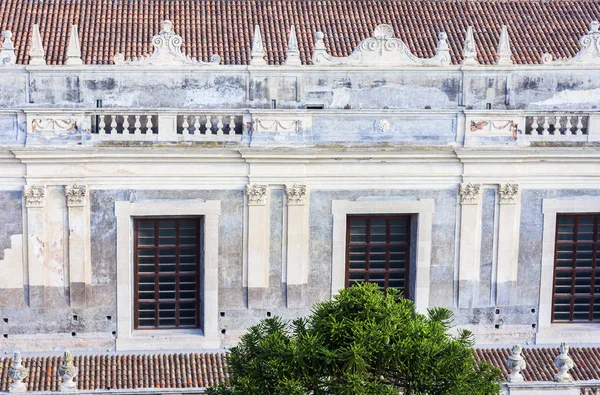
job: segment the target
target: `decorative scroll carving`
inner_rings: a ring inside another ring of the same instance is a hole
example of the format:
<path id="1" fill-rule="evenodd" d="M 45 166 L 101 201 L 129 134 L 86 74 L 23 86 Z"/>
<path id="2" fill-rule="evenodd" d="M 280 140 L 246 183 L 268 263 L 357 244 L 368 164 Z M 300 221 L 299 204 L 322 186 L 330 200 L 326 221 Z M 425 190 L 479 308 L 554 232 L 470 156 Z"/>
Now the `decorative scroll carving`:
<path id="1" fill-rule="evenodd" d="M 15 49 L 12 40 L 12 31 L 7 30 L 2 33 L 4 40 L 0 52 L 0 65 L 9 65 L 16 64 L 16 58 Z"/>
<path id="2" fill-rule="evenodd" d="M 507 27 L 506 25 L 503 25 L 502 28 L 498 47 L 497 51 L 498 55 L 497 65 L 512 65 L 513 63 L 511 56 L 512 55 L 509 38 Z"/>
<path id="3" fill-rule="evenodd" d="M 303 205 L 306 203 L 307 193 L 307 189 L 306 185 L 294 184 L 292 185 L 285 185 L 285 191 L 287 198 L 287 205 Z"/>
<path id="4" fill-rule="evenodd" d="M 481 135 L 490 136 L 503 136 L 510 135 L 513 139 L 517 139 L 518 124 L 512 120 L 471 120 L 469 129 L 473 133 L 477 132 L 481 132 Z"/>
<path id="5" fill-rule="evenodd" d="M 125 60 L 123 55 L 119 53 L 114 56 L 114 63 L 117 65 L 142 65 L 165 66 L 196 65 L 218 65 L 221 61 L 220 55 L 212 55 L 209 63 L 184 55 L 181 50 L 182 42 L 182 36 L 175 34 L 172 30 L 172 22 L 166 19 L 163 23 L 163 30 L 158 34 L 153 37 L 152 42 L 154 49 L 153 54 L 149 56 Z"/>
<path id="6" fill-rule="evenodd" d="M 526 363 L 523 357 L 521 356 L 522 348 L 520 345 L 514 345 L 512 348 L 512 355 L 508 358 L 507 363 L 507 367 L 509 371 L 508 380 L 510 382 L 523 382 L 524 378 L 520 372 L 526 368 Z"/>
<path id="7" fill-rule="evenodd" d="M 469 26 L 466 35 L 464 43 L 463 52 L 462 51 L 463 58 L 462 65 L 479 65 L 479 62 L 477 60 L 477 54 L 472 26 Z"/>
<path id="8" fill-rule="evenodd" d="M 246 193 L 248 197 L 248 205 L 266 205 L 267 199 L 268 185 L 264 184 L 259 184 L 253 183 L 255 184 L 249 184 L 246 189 Z"/>
<path id="9" fill-rule="evenodd" d="M 29 369 L 22 365 L 22 357 L 20 351 L 15 351 L 13 361 L 13 366 L 10 367 L 8 371 L 8 375 L 13 381 L 10 386 L 10 393 L 16 393 L 27 392 L 27 385 L 22 380 L 26 379 L 29 373 Z"/>
<path id="10" fill-rule="evenodd" d="M 582 36 L 580 40 L 580 45 L 581 47 L 578 53 L 572 58 L 561 58 L 554 60 L 552 55 L 548 53 L 544 53 L 542 56 L 542 64 L 559 65 L 600 65 L 600 22 L 596 21 L 590 22 L 590 29 L 587 35 Z"/>
<path id="11" fill-rule="evenodd" d="M 360 43 L 358 45 L 351 55 L 347 57 L 335 57 L 327 53 L 323 39 L 324 37 L 323 32 L 317 32 L 316 35 L 315 47 L 312 58 L 313 65 L 359 65 L 400 66 L 444 66 L 449 65 L 451 60 L 447 40 L 447 35 L 443 32 L 439 33 L 439 39 L 435 56 L 431 58 L 419 58 L 412 54 L 404 42 L 397 38 L 394 38 L 393 29 L 390 25 L 382 24 L 376 27 L 373 33 L 373 37 L 368 38 Z"/>
<path id="12" fill-rule="evenodd" d="M 72 131 L 76 130 L 77 126 L 76 120 L 70 119 L 48 118 L 37 118 L 32 120 L 31 128 L 32 132 L 49 131 Z"/>
<path id="13" fill-rule="evenodd" d="M 478 204 L 480 200 L 481 196 L 481 185 L 479 184 L 465 183 L 460 184 L 459 193 L 461 200 L 461 204 Z"/>
<path id="14" fill-rule="evenodd" d="M 269 119 L 256 119 L 256 132 L 299 132 L 300 120 L 292 120 L 288 121 Z"/>
<path id="15" fill-rule="evenodd" d="M 71 186 L 65 186 L 65 195 L 67 199 L 67 206 L 74 207 L 85 206 L 87 193 L 87 187 L 84 185 L 80 185 L 74 184 Z"/>
<path id="16" fill-rule="evenodd" d="M 62 380 L 60 388 L 61 392 L 77 392 L 77 385 L 74 380 L 77 376 L 79 372 L 79 368 L 74 365 L 73 360 L 72 354 L 68 350 L 64 352 L 63 362 L 58 369 L 58 373 Z"/>
<path id="17" fill-rule="evenodd" d="M 45 200 L 45 186 L 30 185 L 24 187 L 23 195 L 25 200 L 25 207 L 43 207 Z"/>
<path id="18" fill-rule="evenodd" d="M 501 184 L 498 190 L 499 200 L 500 204 L 515 204 L 518 202 L 519 192 L 519 184 Z"/>
<path id="19" fill-rule="evenodd" d="M 386 119 L 379 119 L 381 120 L 375 121 L 373 126 L 375 131 L 384 132 L 388 132 L 391 126 L 391 123 Z"/>

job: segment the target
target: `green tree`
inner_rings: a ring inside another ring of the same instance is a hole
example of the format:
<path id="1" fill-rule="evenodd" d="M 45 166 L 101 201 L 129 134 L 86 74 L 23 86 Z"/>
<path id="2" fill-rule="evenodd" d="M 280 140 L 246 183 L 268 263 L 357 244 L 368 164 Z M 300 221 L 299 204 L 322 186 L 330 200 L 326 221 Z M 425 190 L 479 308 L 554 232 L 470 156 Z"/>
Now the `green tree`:
<path id="1" fill-rule="evenodd" d="M 279 394 L 283 395 L 328 394 L 393 394 L 496 395 L 499 391 L 499 370 L 486 363 L 477 363 L 474 357 L 472 334 L 464 329 L 454 336 L 449 333 L 452 322 L 452 312 L 444 308 L 430 308 L 426 315 L 417 313 L 412 301 L 404 298 L 397 291 L 389 289 L 385 295 L 375 284 L 356 284 L 341 292 L 331 300 L 316 304 L 310 316 L 287 323 L 277 317 L 266 319 L 249 329 L 237 346 L 232 348 L 229 359 L 230 383 L 209 389 L 208 393 L 215 395 Z"/>

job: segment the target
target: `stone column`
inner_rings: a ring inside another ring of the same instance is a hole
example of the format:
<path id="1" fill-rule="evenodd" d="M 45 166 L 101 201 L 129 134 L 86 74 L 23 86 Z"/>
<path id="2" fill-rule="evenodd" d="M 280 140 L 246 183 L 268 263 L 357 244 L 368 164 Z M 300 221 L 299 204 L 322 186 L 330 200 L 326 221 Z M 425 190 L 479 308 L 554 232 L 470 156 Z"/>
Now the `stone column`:
<path id="1" fill-rule="evenodd" d="M 481 235 L 482 208 L 481 205 L 481 184 L 460 184 L 459 190 L 461 205 L 460 245 L 459 272 L 459 283 L 458 308 L 470 308 L 474 306 L 477 300 L 479 291 L 480 265 Z"/>
<path id="2" fill-rule="evenodd" d="M 248 304 L 250 308 L 262 308 L 264 295 L 269 285 L 269 227 L 270 223 L 269 213 L 269 189 L 267 184 L 249 184 L 246 190 L 248 201 L 248 232 L 247 253 L 248 293 Z"/>
<path id="3" fill-rule="evenodd" d="M 308 280 L 309 216 L 308 197 L 306 185 L 293 184 L 284 186 L 287 199 L 287 307 L 301 307 L 305 305 L 306 299 L 306 287 Z"/>
<path id="4" fill-rule="evenodd" d="M 29 185 L 24 187 L 23 195 L 27 212 L 27 249 L 28 281 L 28 292 L 29 306 L 32 308 L 43 308 L 45 299 L 44 295 L 45 279 L 45 221 L 44 210 L 46 190 L 45 186 Z"/>
<path id="5" fill-rule="evenodd" d="M 87 200 L 88 191 L 86 185 L 80 185 L 74 184 L 71 186 L 65 186 L 65 195 L 67 200 L 69 233 L 68 242 L 68 255 L 69 273 L 70 305 L 73 307 L 84 307 L 86 304 L 86 286 L 91 283 L 91 262 L 90 239 L 90 223 L 88 199 Z"/>
<path id="6" fill-rule="evenodd" d="M 511 304 L 513 284 L 517 281 L 518 259 L 519 233 L 520 209 L 520 197 L 518 184 L 503 184 L 499 186 L 498 193 L 500 207 L 499 212 L 498 246 L 497 269 L 497 293 L 497 305 L 504 306 Z"/>

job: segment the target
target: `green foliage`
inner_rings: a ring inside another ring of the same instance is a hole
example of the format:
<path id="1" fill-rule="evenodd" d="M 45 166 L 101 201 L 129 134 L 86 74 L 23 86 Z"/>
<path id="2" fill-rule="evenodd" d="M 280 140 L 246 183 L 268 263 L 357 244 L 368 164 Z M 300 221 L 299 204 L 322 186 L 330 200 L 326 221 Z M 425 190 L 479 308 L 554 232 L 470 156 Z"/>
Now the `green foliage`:
<path id="1" fill-rule="evenodd" d="M 473 338 L 469 331 L 460 331 L 456 337 L 448 333 L 452 323 L 452 311 L 442 308 L 431 308 L 426 315 L 415 312 L 413 301 L 403 298 L 396 290 L 389 290 L 385 296 L 375 284 L 359 284 L 342 291 L 332 300 L 316 304 L 310 317 L 287 323 L 276 317 L 268 319 L 249 329 L 236 347 L 232 348 L 229 363 L 231 377 L 229 386 L 221 385 L 207 390 L 212 395 L 237 395 L 258 394 L 271 395 L 346 394 L 383 395 L 413 394 L 476 395 L 498 394 L 500 387 L 498 381 L 500 371 L 486 363 L 476 363 L 472 350 Z"/>

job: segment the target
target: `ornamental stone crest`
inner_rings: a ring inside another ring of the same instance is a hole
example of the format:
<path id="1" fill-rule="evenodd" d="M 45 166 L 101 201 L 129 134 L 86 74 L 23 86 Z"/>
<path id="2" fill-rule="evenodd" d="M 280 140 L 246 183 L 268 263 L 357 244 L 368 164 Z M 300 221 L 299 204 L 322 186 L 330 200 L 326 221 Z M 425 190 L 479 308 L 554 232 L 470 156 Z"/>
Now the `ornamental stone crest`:
<path id="1" fill-rule="evenodd" d="M 114 56 L 114 63 L 117 65 L 143 65 L 166 66 L 197 65 L 218 65 L 221 61 L 220 55 L 212 55 L 209 63 L 184 55 L 181 50 L 182 42 L 182 36 L 175 34 L 172 30 L 172 22 L 166 19 L 163 23 L 163 30 L 158 34 L 153 37 L 152 42 L 154 49 L 153 54 L 149 56 L 125 60 L 123 55 L 119 53 Z"/>
<path id="2" fill-rule="evenodd" d="M 461 200 L 461 204 L 478 204 L 480 200 L 481 194 L 481 185 L 479 184 L 465 183 L 461 183 L 459 189 L 459 193 Z"/>
<path id="3" fill-rule="evenodd" d="M 23 195 L 25 200 L 25 207 L 43 207 L 45 200 L 45 186 L 30 185 L 24 187 Z"/>
<path id="4" fill-rule="evenodd" d="M 292 185 L 285 185 L 285 191 L 287 198 L 287 205 L 303 205 L 306 203 L 307 193 L 307 189 L 306 185 L 294 184 Z"/>
<path id="5" fill-rule="evenodd" d="M 29 373 L 29 369 L 22 365 L 22 357 L 20 351 L 15 351 L 13 361 L 13 366 L 10 367 L 8 371 L 8 375 L 13 381 L 10 387 L 10 393 L 27 392 L 27 387 L 23 380 L 26 379 Z"/>
<path id="6" fill-rule="evenodd" d="M 73 360 L 72 354 L 68 350 L 64 352 L 63 362 L 58 369 L 58 373 L 62 380 L 60 388 L 61 392 L 77 392 L 77 385 L 74 380 L 77 376 L 80 370 L 74 365 Z"/>
<path id="7" fill-rule="evenodd" d="M 14 45 L 12 41 L 12 37 L 13 35 L 11 31 L 7 30 L 2 33 L 4 40 L 2 46 L 0 50 L 0 66 L 5 65 L 11 65 L 16 64 L 16 58 L 15 49 Z"/>
<path id="8" fill-rule="evenodd" d="M 512 355 L 508 358 L 507 363 L 507 367 L 509 371 L 508 380 L 510 382 L 523 382 L 524 378 L 520 372 L 526 368 L 526 363 L 523 357 L 521 356 L 522 348 L 520 345 L 514 345 L 512 348 Z"/>
<path id="9" fill-rule="evenodd" d="M 500 204 L 516 204 L 518 200 L 519 194 L 519 184 L 501 184 L 498 190 L 499 200 Z"/>
<path id="10" fill-rule="evenodd" d="M 431 58 L 419 58 L 412 53 L 404 42 L 394 36 L 392 26 L 385 24 L 381 24 L 376 27 L 373 33 L 373 37 L 368 38 L 358 44 L 355 50 L 347 57 L 335 57 L 327 53 L 324 42 L 324 35 L 321 31 L 316 33 L 316 38 L 312 61 L 316 65 L 334 65 L 359 66 L 363 65 L 386 66 L 444 66 L 449 65 L 451 60 L 447 40 L 447 34 L 444 32 L 440 32 L 435 56 Z"/>
<path id="11" fill-rule="evenodd" d="M 571 374 L 567 372 L 575 366 L 575 365 L 571 357 L 568 355 L 569 347 L 566 343 L 562 342 L 560 346 L 560 353 L 555 360 L 554 364 L 559 371 L 555 375 L 555 380 L 558 382 L 569 382 L 574 380 Z"/>
<path id="12" fill-rule="evenodd" d="M 590 22 L 590 29 L 587 35 L 584 35 L 580 40 L 580 50 L 573 58 L 561 58 L 554 60 L 552 55 L 548 53 L 544 53 L 542 56 L 542 63 L 552 65 L 600 65 L 600 22 L 596 21 Z"/>
<path id="13" fill-rule="evenodd" d="M 266 205 L 267 199 L 268 185 L 264 184 L 259 184 L 253 183 L 255 184 L 249 184 L 246 189 L 246 193 L 248 197 L 248 205 Z"/>
<path id="14" fill-rule="evenodd" d="M 72 207 L 85 206 L 86 201 L 87 189 L 86 185 L 80 185 L 74 184 L 71 186 L 65 186 L 65 195 L 67 199 L 67 206 Z"/>

